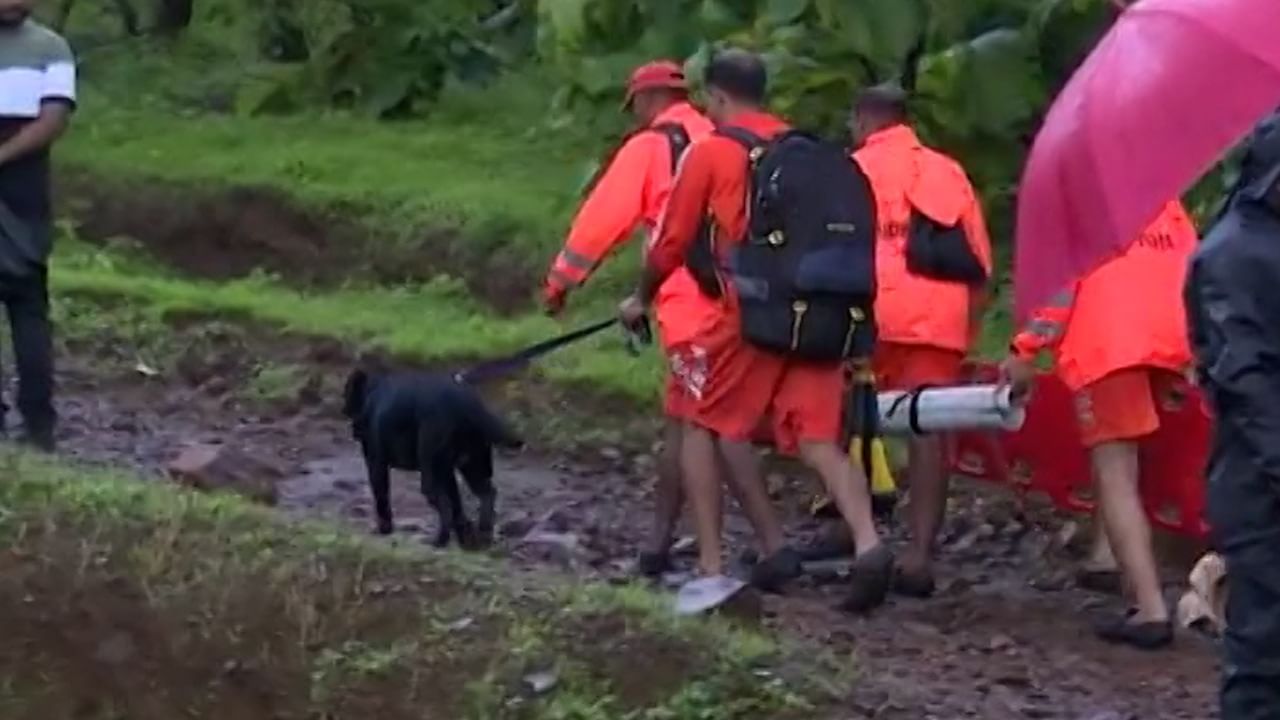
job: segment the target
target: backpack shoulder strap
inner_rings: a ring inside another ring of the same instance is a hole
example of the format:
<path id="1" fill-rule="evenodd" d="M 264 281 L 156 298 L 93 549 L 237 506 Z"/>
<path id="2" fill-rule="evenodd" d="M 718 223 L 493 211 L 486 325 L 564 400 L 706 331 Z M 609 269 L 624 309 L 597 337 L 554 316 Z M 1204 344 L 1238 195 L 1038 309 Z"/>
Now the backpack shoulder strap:
<path id="1" fill-rule="evenodd" d="M 765 139 L 750 131 L 740 127 L 728 125 L 717 126 L 715 130 L 716 135 L 727 138 L 734 141 L 740 145 L 749 153 L 760 148 L 762 148 L 769 144 Z"/>
<path id="2" fill-rule="evenodd" d="M 684 153 L 691 144 L 691 139 L 687 131 L 682 124 L 673 122 L 656 124 L 648 129 L 659 133 L 665 136 L 670 146 L 671 154 L 671 167 L 674 174 Z"/>

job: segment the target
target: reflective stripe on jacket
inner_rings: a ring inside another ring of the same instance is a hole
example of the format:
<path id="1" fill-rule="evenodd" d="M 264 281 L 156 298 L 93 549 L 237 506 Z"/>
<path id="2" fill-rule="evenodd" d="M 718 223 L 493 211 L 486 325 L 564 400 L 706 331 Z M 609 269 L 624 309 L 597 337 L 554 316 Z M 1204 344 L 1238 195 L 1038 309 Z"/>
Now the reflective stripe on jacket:
<path id="1" fill-rule="evenodd" d="M 651 231 L 656 227 L 669 194 L 673 176 L 671 146 L 666 134 L 654 131 L 635 133 L 614 155 L 578 211 L 563 248 L 548 271 L 547 284 L 565 289 L 575 288 L 583 284 L 606 256 L 627 240 L 639 226 Z M 681 101 L 657 116 L 651 126 L 672 123 L 681 124 L 692 142 L 709 134 L 714 126 L 689 103 Z"/>

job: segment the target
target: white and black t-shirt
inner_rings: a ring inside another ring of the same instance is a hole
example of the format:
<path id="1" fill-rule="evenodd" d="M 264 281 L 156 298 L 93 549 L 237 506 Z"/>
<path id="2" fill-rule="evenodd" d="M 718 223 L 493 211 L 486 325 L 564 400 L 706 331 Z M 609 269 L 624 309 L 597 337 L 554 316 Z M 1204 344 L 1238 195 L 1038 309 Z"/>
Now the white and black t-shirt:
<path id="1" fill-rule="evenodd" d="M 12 29 L 0 29 L 0 142 L 5 141 L 38 116 L 46 103 L 66 103 L 74 106 L 76 100 L 76 70 L 74 56 L 67 42 L 55 32 L 29 19 L 22 26 Z M 49 159 L 47 150 L 13 160 L 0 166 L 0 199 L 16 216 L 36 220 L 47 220 L 50 216 Z"/>

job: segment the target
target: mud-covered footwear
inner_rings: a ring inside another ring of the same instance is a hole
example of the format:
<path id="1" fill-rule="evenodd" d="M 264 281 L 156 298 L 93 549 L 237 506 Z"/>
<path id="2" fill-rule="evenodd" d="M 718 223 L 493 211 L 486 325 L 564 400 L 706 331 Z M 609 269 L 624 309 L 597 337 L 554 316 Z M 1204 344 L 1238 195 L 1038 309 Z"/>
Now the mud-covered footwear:
<path id="1" fill-rule="evenodd" d="M 857 614 L 867 613 L 883 604 L 886 599 L 893 577 L 894 560 L 892 552 L 887 545 L 882 544 L 856 558 L 851 567 L 851 591 L 840 607 L 845 611 Z"/>
<path id="2" fill-rule="evenodd" d="M 1096 635 L 1105 642 L 1126 645 L 1144 650 L 1153 651 L 1165 648 L 1173 644 L 1174 634 L 1172 621 L 1135 622 L 1131 620 L 1132 614 L 1122 618 L 1109 619 L 1096 624 L 1094 630 Z"/>
<path id="3" fill-rule="evenodd" d="M 802 546 L 796 551 L 802 562 L 819 562 L 854 556 L 856 548 L 848 529 L 841 523 L 823 528 L 819 535 L 810 542 Z"/>
<path id="4" fill-rule="evenodd" d="M 803 569 L 800 555 L 793 548 L 785 547 L 774 554 L 757 563 L 752 567 L 750 581 L 752 586 L 762 591 L 770 593 L 778 593 L 789 582 L 797 578 L 803 573 Z"/>
<path id="5" fill-rule="evenodd" d="M 933 596 L 936 591 L 936 582 L 932 572 L 926 569 L 916 570 L 899 566 L 894 570 L 892 589 L 896 594 L 906 597 L 918 599 L 927 599 Z"/>
<path id="6" fill-rule="evenodd" d="M 674 569 L 670 553 L 665 551 L 661 552 L 646 551 L 639 554 L 637 561 L 637 571 L 641 576 L 649 578 L 657 578 Z"/>

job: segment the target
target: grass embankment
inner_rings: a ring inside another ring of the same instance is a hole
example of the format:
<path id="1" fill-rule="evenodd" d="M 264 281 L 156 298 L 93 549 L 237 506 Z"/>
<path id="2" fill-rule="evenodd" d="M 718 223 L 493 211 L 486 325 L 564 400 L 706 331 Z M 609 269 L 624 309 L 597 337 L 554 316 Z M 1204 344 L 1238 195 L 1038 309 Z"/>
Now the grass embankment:
<path id="1" fill-rule="evenodd" d="M 53 281 L 61 292 L 116 296 L 163 311 L 196 307 L 389 351 L 406 359 L 432 363 L 500 354 L 609 314 L 637 272 L 635 249 L 605 266 L 560 322 L 540 316 L 532 291 L 559 245 L 580 188 L 601 148 L 600 133 L 582 127 L 549 127 L 543 117 L 549 89 L 530 77 L 512 77 L 484 90 L 452 90 L 429 120 L 386 124 L 342 115 L 249 118 L 189 107 L 218 80 L 193 76 L 191 53 L 128 46 L 92 54 L 86 70 L 84 99 L 73 131 L 57 149 L 61 174 L 78 178 L 62 207 L 73 222 L 82 206 L 84 188 L 110 204 L 112 189 L 127 186 L 130 194 L 177 185 L 212 193 L 241 186 L 276 188 L 318 214 L 352 220 L 365 243 L 422 244 L 419 253 L 451 257 L 440 269 L 451 276 L 395 288 L 354 277 L 349 285 L 301 288 L 278 277 L 263 276 L 230 282 L 210 282 L 76 243 L 60 254 Z M 636 400 L 651 401 L 658 389 L 658 364 L 653 356 L 634 361 L 620 352 L 617 336 L 566 351 L 543 365 L 551 379 L 583 383 Z M 494 271 L 489 264 L 497 254 L 505 258 L 498 283 L 521 296 L 501 303 L 516 312 L 500 312 L 468 291 L 469 276 Z"/>
<path id="2" fill-rule="evenodd" d="M 521 577 L 485 559 L 370 541 L 322 526 L 290 523 L 232 498 L 207 496 L 13 455 L 0 456 L 0 610 L 0 715 L 9 719 L 124 718 L 139 720 L 224 716 L 244 720 L 306 718 L 554 718 L 561 719 L 814 717 L 815 687 L 788 678 L 792 671 L 818 669 L 812 659 L 799 669 L 772 644 L 757 635 L 716 622 L 678 620 L 667 615 L 657 598 L 640 589 L 557 585 Z M 533 673 L 552 687 L 529 688 Z"/>

